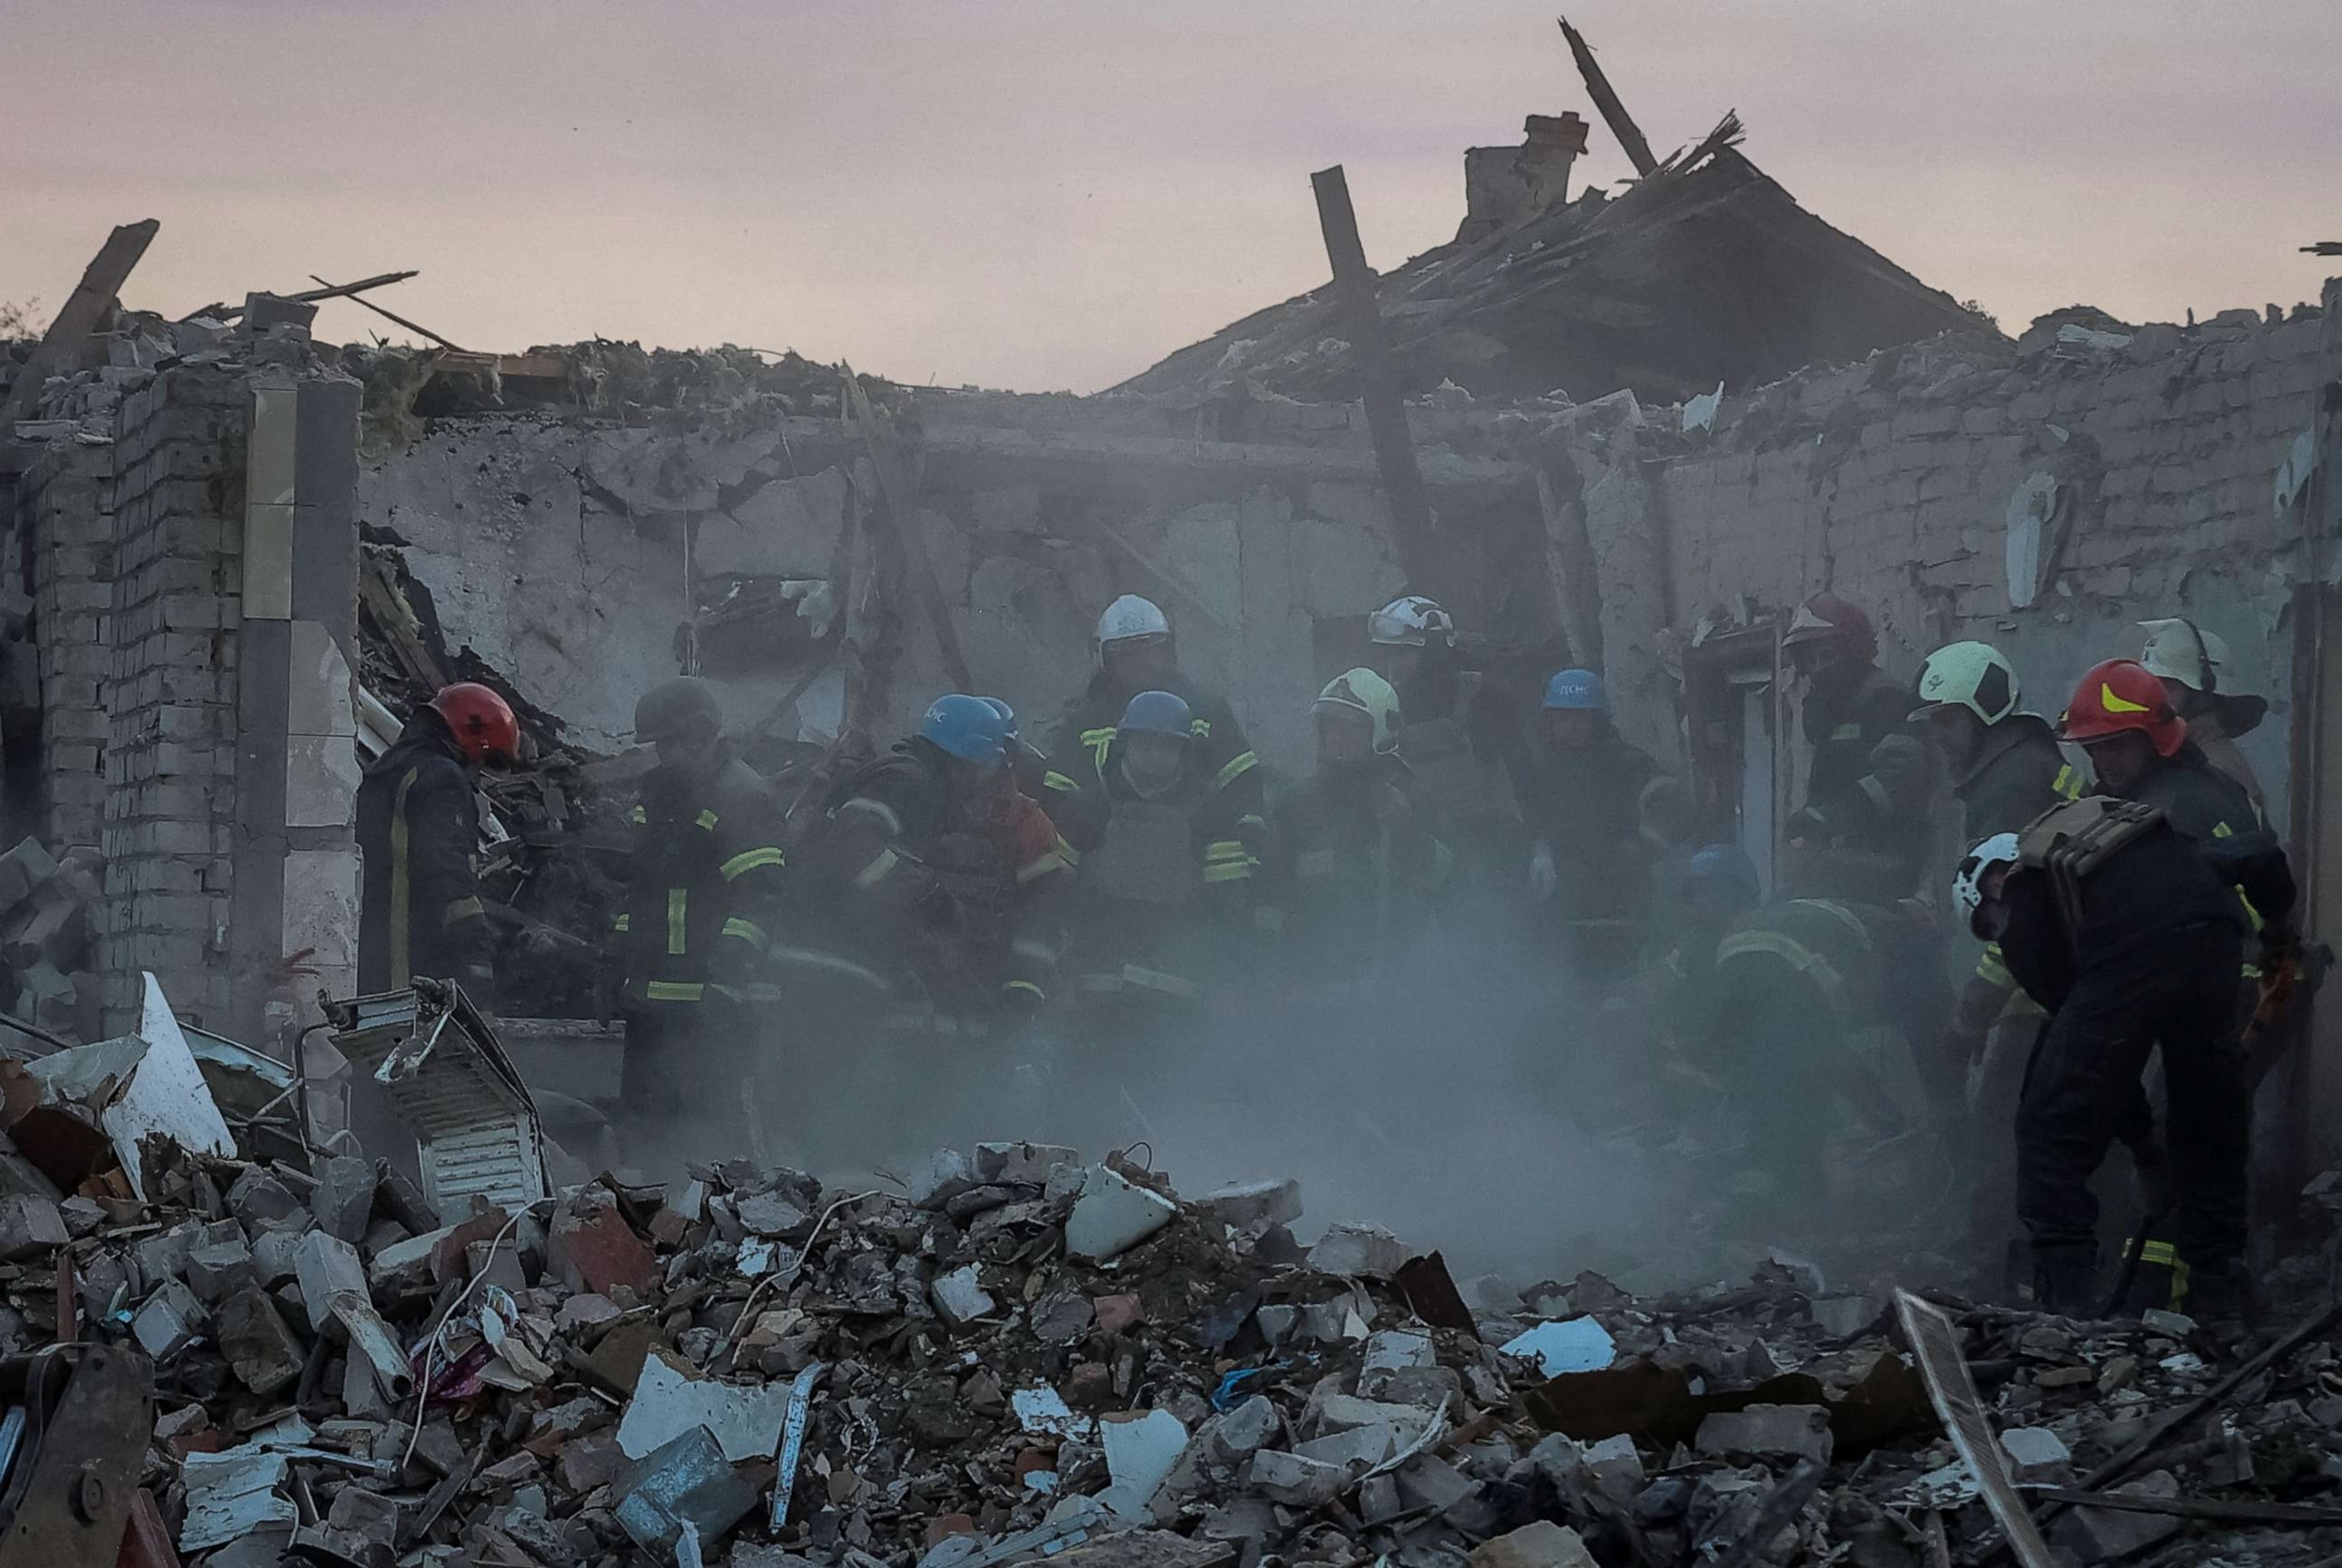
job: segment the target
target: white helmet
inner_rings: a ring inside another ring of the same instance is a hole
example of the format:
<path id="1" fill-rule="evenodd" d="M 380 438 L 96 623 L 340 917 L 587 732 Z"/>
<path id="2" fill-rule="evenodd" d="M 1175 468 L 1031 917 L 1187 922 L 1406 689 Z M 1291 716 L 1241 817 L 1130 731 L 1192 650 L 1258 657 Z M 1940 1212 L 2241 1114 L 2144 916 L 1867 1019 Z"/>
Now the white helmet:
<path id="1" fill-rule="evenodd" d="M 1163 611 L 1153 602 L 1134 594 L 1124 594 L 1111 603 L 1099 617 L 1095 640 L 1100 649 L 1116 643 L 1154 636 L 1169 636 L 1171 629 Z"/>
<path id="2" fill-rule="evenodd" d="M 1379 755 L 1395 753 L 1397 747 L 1397 734 L 1402 723 L 1399 700 L 1393 687 L 1372 670 L 1358 666 L 1336 677 L 1325 687 L 1312 704 L 1312 712 L 1331 708 L 1350 710 L 1366 715 L 1372 722 L 1372 751 Z"/>
<path id="3" fill-rule="evenodd" d="M 2015 711 L 2018 701 L 2018 679 L 2006 656 L 1983 642 L 1965 641 L 1947 644 L 1927 656 L 1919 676 L 1917 694 L 1919 706 L 1910 716 L 1915 720 L 1931 707 L 1957 705 L 1967 708 L 1987 724 L 1996 724 Z"/>
<path id="4" fill-rule="evenodd" d="M 2143 621 L 2138 624 L 2148 634 L 2139 663 L 2153 675 L 2175 681 L 2195 692 L 2212 694 L 2218 690 L 2218 672 L 2227 662 L 2229 651 L 2224 639 L 2183 617 Z"/>
<path id="5" fill-rule="evenodd" d="M 1453 648 L 1456 639 L 1453 618 L 1436 601 L 1419 595 L 1407 595 L 1395 600 L 1369 614 L 1367 629 L 1371 644 L 1423 647 L 1434 644 Z"/>
<path id="6" fill-rule="evenodd" d="M 1955 901 L 1972 927 L 1984 898 L 1984 880 L 1995 867 L 2016 865 L 2019 859 L 2019 842 L 2017 834 L 2004 831 L 1977 844 L 1959 863 L 1952 883 Z"/>

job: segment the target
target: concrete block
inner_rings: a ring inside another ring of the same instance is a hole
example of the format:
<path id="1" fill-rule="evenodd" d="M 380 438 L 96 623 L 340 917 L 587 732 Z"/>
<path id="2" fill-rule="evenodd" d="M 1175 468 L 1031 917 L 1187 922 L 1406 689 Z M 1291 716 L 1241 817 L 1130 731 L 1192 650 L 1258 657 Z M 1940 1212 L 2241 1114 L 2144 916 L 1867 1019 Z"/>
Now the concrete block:
<path id="1" fill-rule="evenodd" d="M 1307 1265 L 1319 1273 L 1388 1280 L 1409 1258 L 1407 1247 L 1393 1233 L 1369 1225 L 1343 1223 L 1332 1226 L 1307 1253 Z"/>
<path id="2" fill-rule="evenodd" d="M 333 1321 L 331 1302 L 336 1293 L 355 1292 L 366 1296 L 369 1287 L 368 1275 L 353 1245 L 323 1231 L 313 1230 L 300 1235 L 294 1252 L 295 1273 L 304 1307 L 312 1325 L 319 1329 Z M 388 1249 L 377 1257 L 377 1266 L 390 1253 Z M 389 1271 L 382 1271 L 385 1283 L 394 1276 Z M 429 1255 L 427 1247 L 422 1254 L 426 1263 Z"/>
<path id="3" fill-rule="evenodd" d="M 1118 1413 L 1101 1418 L 1097 1431 L 1111 1482 L 1098 1495 L 1098 1501 L 1124 1519 L 1145 1523 L 1148 1504 L 1176 1466 L 1187 1446 L 1190 1436 L 1185 1425 L 1170 1411 L 1158 1407 L 1143 1412 Z"/>
<path id="4" fill-rule="evenodd" d="M 38 1194 L 17 1194 L 0 1199 L 0 1260 L 14 1262 L 32 1257 L 65 1244 L 70 1236 L 57 1203 Z"/>
<path id="5" fill-rule="evenodd" d="M 994 1297 L 980 1285 L 976 1265 L 970 1263 L 939 1276 L 929 1285 L 929 1295 L 938 1313 L 953 1327 L 962 1326 L 996 1311 L 997 1304 Z"/>
<path id="6" fill-rule="evenodd" d="M 1752 1404 L 1739 1413 L 1719 1412 L 1704 1418 L 1696 1439 L 1696 1449 L 1704 1454 L 1793 1458 L 1807 1457 L 1827 1464 L 1830 1458 L 1832 1441 L 1827 1411 L 1818 1405 Z"/>
<path id="7" fill-rule="evenodd" d="M 178 1353 L 205 1331 L 209 1320 L 203 1304 L 185 1285 L 175 1279 L 165 1279 L 135 1314 L 131 1325 L 132 1334 L 150 1357 L 159 1362 Z"/>
<path id="8" fill-rule="evenodd" d="M 252 1253 L 242 1226 L 231 1219 L 205 1226 L 189 1250 L 185 1276 L 200 1299 L 215 1304 L 255 1283 Z"/>
<path id="9" fill-rule="evenodd" d="M 312 1221 L 307 1208 L 285 1185 L 260 1165 L 249 1166 L 232 1185 L 225 1198 L 229 1212 L 254 1232 L 267 1229 L 305 1230 Z"/>
<path id="10" fill-rule="evenodd" d="M 1396 1449 L 1398 1439 L 1395 1428 L 1378 1423 L 1347 1429 L 1296 1444 L 1291 1452 L 1296 1455 L 1342 1467 L 1353 1476 L 1385 1463 Z"/>
<path id="11" fill-rule="evenodd" d="M 1299 1182 L 1289 1178 L 1232 1184 L 1216 1189 L 1196 1201 L 1198 1208 L 1207 1216 L 1239 1231 L 1267 1223 L 1289 1223 L 1300 1218 L 1303 1211 Z"/>
<path id="12" fill-rule="evenodd" d="M 1046 1186 L 1052 1172 L 1063 1166 L 1080 1164 L 1079 1151 L 1065 1146 L 1019 1142 L 1016 1143 L 986 1143 L 976 1144 L 972 1164 L 976 1178 L 983 1183 Z"/>
<path id="13" fill-rule="evenodd" d="M 1582 1456 L 1586 1470 L 1598 1491 L 1622 1507 L 1630 1506 L 1635 1496 L 1643 1489 L 1646 1478 L 1641 1458 L 1631 1437 L 1622 1433 L 1604 1439 L 1585 1448 Z"/>
<path id="14" fill-rule="evenodd" d="M 938 1149 L 908 1178 L 907 1197 L 915 1207 L 932 1210 L 939 1209 L 951 1199 L 979 1184 L 969 1159 L 958 1149 Z"/>
<path id="15" fill-rule="evenodd" d="M 1252 1455 L 1244 1482 L 1248 1488 L 1288 1505 L 1305 1508 L 1319 1507 L 1333 1501 L 1348 1483 L 1348 1472 L 1341 1465 L 1292 1453 L 1264 1449 Z"/>
<path id="16" fill-rule="evenodd" d="M 255 1393 L 265 1397 L 289 1386 L 298 1378 L 305 1360 L 303 1347 L 283 1321 L 271 1299 L 257 1287 L 248 1285 L 223 1302 L 217 1315 L 217 1336 L 221 1349 L 236 1378 Z"/>
<path id="17" fill-rule="evenodd" d="M 373 1162 L 354 1156 L 335 1156 L 324 1162 L 317 1173 L 318 1180 L 308 1204 L 319 1229 L 327 1235 L 353 1244 L 364 1236 L 373 1204 L 376 1178 Z"/>
<path id="18" fill-rule="evenodd" d="M 2113 1561 L 2138 1554 L 2177 1534 L 2183 1526 L 2178 1518 L 2163 1515 L 2077 1507 L 2063 1514 L 2049 1530 L 2052 1545 L 2062 1547 L 2084 1565 Z M 2177 1497 L 2180 1488 L 2169 1471 L 2157 1471 L 2137 1482 L 2112 1488 L 2114 1492 L 2158 1498 Z"/>
<path id="19" fill-rule="evenodd" d="M 1089 1167 L 1080 1195 L 1066 1223 L 1066 1251 L 1070 1255 L 1106 1261 L 1162 1230 L 1178 1212 L 1173 1201 L 1134 1183 L 1105 1165 Z"/>
<path id="20" fill-rule="evenodd" d="M 1473 1568 L 1598 1568 L 1577 1532 L 1547 1520 L 1539 1520 L 1483 1543 L 1471 1552 L 1468 1560 Z"/>
<path id="21" fill-rule="evenodd" d="M 2054 1482 L 2070 1473 L 2073 1456 L 2067 1443 L 2054 1432 L 2046 1428 L 2008 1428 L 1999 1434 L 1999 1442 L 2008 1460 L 2011 1478 L 2020 1483 Z"/>

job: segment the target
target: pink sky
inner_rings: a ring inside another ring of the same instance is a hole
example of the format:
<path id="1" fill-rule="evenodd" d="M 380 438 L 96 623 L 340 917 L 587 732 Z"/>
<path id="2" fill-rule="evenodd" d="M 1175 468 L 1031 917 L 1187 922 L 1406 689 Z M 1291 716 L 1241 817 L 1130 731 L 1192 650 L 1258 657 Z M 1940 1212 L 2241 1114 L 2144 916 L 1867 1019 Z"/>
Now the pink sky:
<path id="1" fill-rule="evenodd" d="M 907 381 L 1087 391 L 1109 385 L 1255 308 L 1316 285 L 1326 274 L 1306 174 L 1345 163 L 1371 260 L 1385 268 L 1450 237 L 1461 215 L 1463 148 L 1518 140 L 1523 115 L 1574 110 L 1595 121 L 1546 5 L 1444 0 L 1131 3 L 480 0 L 0 0 L 11 143 L 0 157 L 0 300 L 60 302 L 112 223 L 155 216 L 162 231 L 125 293 L 131 305 L 178 313 L 249 290 L 419 267 L 385 303 L 468 347 L 506 350 L 597 335 L 681 347 L 727 341 L 837 359 Z M 1750 127 L 1746 151 L 1809 207 L 1957 297 L 1977 299 L 2013 331 L 2040 311 L 2083 300 L 2135 321 L 2314 298 L 2327 267 L 2297 247 L 2341 235 L 2342 4 L 2272 0 L 2227 6 L 2150 0 L 1584 0 L 1573 12 L 1656 147 L 1682 145 L 1736 106 Z M 404 335 L 350 304 L 320 314 L 324 335 Z M 1585 177 L 1614 181 L 1627 165 L 1597 124 Z"/>

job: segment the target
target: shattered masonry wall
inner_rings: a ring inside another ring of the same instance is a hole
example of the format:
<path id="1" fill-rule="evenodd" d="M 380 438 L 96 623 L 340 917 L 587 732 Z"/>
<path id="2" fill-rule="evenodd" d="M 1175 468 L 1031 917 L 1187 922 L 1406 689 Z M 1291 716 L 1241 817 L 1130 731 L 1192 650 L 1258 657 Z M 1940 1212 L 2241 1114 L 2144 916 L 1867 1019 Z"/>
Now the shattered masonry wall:
<path id="1" fill-rule="evenodd" d="M 1087 677 L 1096 614 L 1116 594 L 1139 591 L 1163 602 L 1181 633 L 1183 660 L 1198 679 L 1226 691 L 1271 763 L 1306 767 L 1308 700 L 1319 681 L 1314 621 L 1352 619 L 1396 591 L 1400 581 L 1366 442 L 1340 408 L 1320 410 L 1314 433 L 1289 427 L 1251 446 L 1165 437 L 1165 414 L 1140 400 L 1082 400 L 987 394 L 923 397 L 921 520 L 963 644 L 978 678 L 1045 725 Z M 361 518 L 403 541 L 407 569 L 426 592 L 451 651 L 468 646 L 592 747 L 625 745 L 636 694 L 677 668 L 676 628 L 686 619 L 685 534 L 699 579 L 829 577 L 853 503 L 848 478 L 861 450 L 833 420 L 796 419 L 660 430 L 493 414 L 437 422 L 416 445 L 366 464 L 360 477 Z M 1484 489 L 1507 484 L 1534 542 L 1535 489 L 1526 467 L 1463 457 L 1429 464 L 1435 501 L 1466 523 Z M 915 631 L 896 670 L 890 733 L 900 734 L 946 682 L 933 636 Z M 799 666 L 718 678 L 735 722 L 755 722 L 791 685 Z M 841 691 L 834 671 L 799 699 L 808 731 L 836 724 Z"/>
<path id="2" fill-rule="evenodd" d="M 126 1028 L 137 1016 L 141 970 L 154 970 L 177 1010 L 208 1027 L 226 1028 L 232 1001 L 228 955 L 234 873 L 231 832 L 235 808 L 235 742 L 246 409 L 251 398 L 240 374 L 185 367 L 165 372 L 121 404 L 115 445 L 115 556 L 104 850 L 106 857 L 106 911 L 100 952 L 108 1029 Z"/>
<path id="3" fill-rule="evenodd" d="M 105 757 L 110 734 L 105 689 L 114 666 L 110 649 L 115 538 L 113 448 L 68 440 L 47 446 L 18 484 L 20 524 L 29 535 L 42 735 L 42 793 L 45 816 L 39 834 L 54 853 L 73 845 L 99 845 L 107 793 Z"/>
<path id="4" fill-rule="evenodd" d="M 1984 351 L 1948 339 L 1875 356 L 1864 365 L 1811 372 L 1723 405 L 1714 435 L 1665 434 L 1676 450 L 1652 469 L 1640 515 L 1663 539 L 1678 633 L 1707 613 L 1730 623 L 1744 597 L 1775 611 L 1827 587 L 1871 609 L 1881 626 L 1882 661 L 1894 674 L 1912 671 L 1926 650 L 1959 636 L 1987 639 L 2012 654 L 2027 687 L 2027 705 L 2055 714 L 2074 678 L 2097 659 L 2138 652 L 2142 616 L 2187 614 L 2231 644 L 2230 689 L 2270 695 L 2275 712 L 2244 744 L 2269 794 L 2272 819 L 2286 822 L 2292 588 L 2304 577 L 2298 516 L 2276 505 L 2277 475 L 2310 424 L 2321 333 L 2314 312 L 2277 325 L 2239 310 L 2189 329 L 2150 325 L 2122 346 Z M 2028 514 L 2037 521 L 2039 597 L 2027 579 Z M 2008 546 L 2013 519 L 2021 543 L 2014 581 Z"/>

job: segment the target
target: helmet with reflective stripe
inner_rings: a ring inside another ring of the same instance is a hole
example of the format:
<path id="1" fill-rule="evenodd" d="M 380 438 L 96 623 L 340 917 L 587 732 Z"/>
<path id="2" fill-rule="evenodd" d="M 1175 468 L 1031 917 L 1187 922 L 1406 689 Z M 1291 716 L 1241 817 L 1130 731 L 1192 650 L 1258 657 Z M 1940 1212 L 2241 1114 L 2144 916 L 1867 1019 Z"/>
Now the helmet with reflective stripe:
<path id="1" fill-rule="evenodd" d="M 2015 832 L 2005 832 L 1990 836 L 1978 844 L 1958 863 L 1953 881 L 1954 900 L 1972 926 L 1984 899 L 1983 884 L 1987 874 L 1997 867 L 2016 865 L 2019 859 L 2019 837 Z"/>
<path id="2" fill-rule="evenodd" d="M 1357 666 L 1335 678 L 1323 689 L 1313 704 L 1313 713 L 1329 709 L 1346 709 L 1366 714 L 1373 722 L 1372 751 L 1386 754 L 1396 752 L 1401 721 L 1398 695 L 1386 681 L 1370 669 Z"/>
<path id="3" fill-rule="evenodd" d="M 2158 754 L 2168 758 L 2178 751 L 2186 737 L 2186 724 L 2173 708 L 2159 678 L 2134 660 L 2105 660 L 2086 673 L 2069 702 L 2057 729 L 2060 738 L 2084 744 L 2134 730 L 2147 735 Z"/>
<path id="4" fill-rule="evenodd" d="M 1917 683 L 1918 707 L 1910 716 L 1917 720 L 1931 707 L 1965 706 L 1987 724 L 1997 724 L 2016 710 L 2019 689 L 2017 676 L 2007 659 L 1991 645 L 1973 640 L 1950 644 L 1927 655 Z"/>
<path id="5" fill-rule="evenodd" d="M 998 766 L 1005 759 L 1011 733 L 999 710 L 985 698 L 951 693 L 936 700 L 926 713 L 917 734 L 947 754 L 987 770 Z"/>
<path id="6" fill-rule="evenodd" d="M 2218 672 L 2227 662 L 2229 651 L 2224 638 L 2199 628 L 2185 617 L 2142 621 L 2138 624 L 2148 634 L 2139 663 L 2151 674 L 2174 681 L 2192 690 L 2209 694 L 2218 691 Z"/>
<path id="7" fill-rule="evenodd" d="M 1137 595 L 1125 594 L 1113 601 L 1103 612 L 1097 624 L 1095 639 L 1100 649 L 1116 643 L 1147 637 L 1168 637 L 1171 629 L 1163 611 L 1154 603 Z"/>
<path id="8" fill-rule="evenodd" d="M 1876 634 L 1868 616 L 1863 611 L 1834 594 L 1814 594 L 1800 606 L 1782 640 L 1785 648 L 1836 639 L 1858 647 L 1867 654 L 1876 650 Z"/>
<path id="9" fill-rule="evenodd" d="M 1586 669 L 1566 669 L 1551 676 L 1545 692 L 1542 705 L 1546 710 L 1607 712 L 1606 690 L 1600 675 Z"/>
<path id="10" fill-rule="evenodd" d="M 442 688 L 430 704 L 452 731 L 458 748 L 467 761 L 477 764 L 495 755 L 516 759 L 519 750 L 519 731 L 515 715 L 506 700 L 492 688 L 479 683 L 458 683 Z"/>
<path id="11" fill-rule="evenodd" d="M 1368 615 L 1369 642 L 1384 645 L 1454 647 L 1456 639 L 1453 617 L 1434 600 L 1419 595 L 1407 595 L 1396 600 Z"/>
<path id="12" fill-rule="evenodd" d="M 1152 733 L 1176 736 L 1183 741 L 1192 737 L 1192 713 L 1188 704 L 1175 694 L 1157 690 L 1139 693 L 1128 703 L 1116 728 L 1123 733 Z"/>
<path id="13" fill-rule="evenodd" d="M 1752 860 L 1737 844 L 1726 843 L 1706 844 L 1693 854 L 1686 869 L 1687 880 L 1693 884 L 1719 884 L 1738 892 L 1752 901 L 1759 895 L 1758 874 Z"/>

